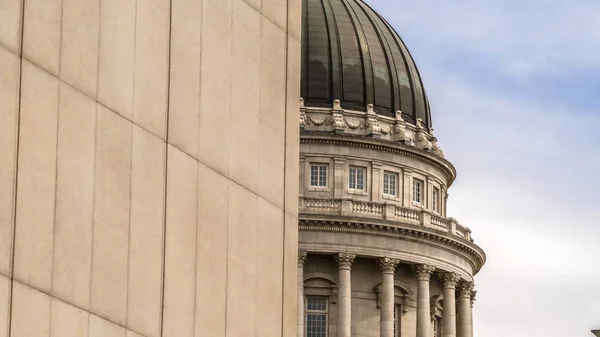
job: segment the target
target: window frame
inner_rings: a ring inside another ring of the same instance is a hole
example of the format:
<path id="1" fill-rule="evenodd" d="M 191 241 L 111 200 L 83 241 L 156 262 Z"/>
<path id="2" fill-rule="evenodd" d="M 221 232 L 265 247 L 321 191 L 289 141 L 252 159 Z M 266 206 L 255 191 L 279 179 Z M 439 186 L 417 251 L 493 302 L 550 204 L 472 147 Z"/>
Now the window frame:
<path id="1" fill-rule="evenodd" d="M 309 336 L 309 322 L 308 320 L 309 314 L 314 314 L 312 315 L 320 314 L 324 315 L 325 319 L 325 331 L 323 337 L 329 337 L 329 303 L 330 299 L 328 296 L 312 295 L 305 295 L 304 312 L 304 337 L 313 337 L 311 332 L 311 336 Z M 313 309 L 313 310 L 309 309 L 308 303 L 311 298 L 317 298 L 322 299 L 325 306 L 325 310 L 317 310 Z M 314 336 L 317 337 L 322 337 L 320 336 Z"/>
<path id="2" fill-rule="evenodd" d="M 311 162 L 309 165 L 309 186 L 314 189 L 327 189 L 329 185 L 329 163 Z M 317 172 L 316 181 L 317 185 L 313 185 L 313 168 L 317 168 L 316 174 Z M 322 178 L 324 181 L 324 185 L 320 185 Z M 325 169 L 323 173 L 321 169 Z"/>
<path id="3" fill-rule="evenodd" d="M 357 191 L 364 192 L 366 189 L 367 173 L 367 169 L 364 167 L 352 165 L 350 165 L 348 169 L 348 189 L 351 191 Z M 358 186 L 359 184 L 359 172 L 361 172 L 362 176 L 362 186 Z M 352 173 L 353 169 L 355 171 L 354 174 L 354 182 L 352 178 Z M 353 181 L 355 185 L 353 188 L 352 185 Z"/>
<path id="4" fill-rule="evenodd" d="M 422 206 L 423 204 L 425 192 L 424 190 L 425 186 L 425 180 L 414 177 L 412 179 L 412 196 L 411 194 L 413 206 L 414 205 Z M 418 189 L 419 194 L 415 193 L 417 192 L 417 185 L 419 186 Z M 415 198 L 418 197 L 418 201 L 417 198 Z"/>
<path id="5" fill-rule="evenodd" d="M 398 197 L 399 187 L 399 174 L 395 172 L 384 170 L 383 176 L 382 191 L 382 195 L 386 198 L 395 199 Z M 389 180 L 386 185 L 386 178 L 388 178 L 389 177 L 393 177 L 394 179 L 393 190 L 394 188 L 394 194 L 386 193 L 386 186 L 387 188 L 389 193 L 389 187 L 390 185 Z"/>
<path id="6" fill-rule="evenodd" d="M 432 192 L 432 211 L 436 213 L 436 214 L 440 214 L 440 190 L 438 187 L 434 186 L 433 185 Z"/>

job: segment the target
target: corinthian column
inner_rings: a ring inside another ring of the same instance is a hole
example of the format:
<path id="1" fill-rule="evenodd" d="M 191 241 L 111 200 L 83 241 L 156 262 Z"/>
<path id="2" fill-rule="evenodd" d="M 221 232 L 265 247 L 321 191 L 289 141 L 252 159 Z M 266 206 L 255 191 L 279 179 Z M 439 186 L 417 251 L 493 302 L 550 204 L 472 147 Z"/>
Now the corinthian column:
<path id="1" fill-rule="evenodd" d="M 451 273 L 443 273 L 439 275 L 439 277 L 443 283 L 444 290 L 443 295 L 443 337 L 456 337 L 456 308 L 455 291 L 456 285 L 459 279 L 458 275 L 455 273 L 449 272 Z"/>
<path id="2" fill-rule="evenodd" d="M 472 337 L 474 336 L 474 334 L 473 327 L 474 329 L 473 320 L 473 307 L 477 291 L 476 291 L 472 289 L 471 291 L 470 304 L 470 323 L 469 336 Z"/>
<path id="3" fill-rule="evenodd" d="M 338 321 L 337 323 L 338 337 L 351 337 L 351 267 L 356 256 L 355 254 L 340 253 L 334 256 L 339 268 L 338 285 Z"/>
<path id="4" fill-rule="evenodd" d="M 297 284 L 297 310 L 298 308 L 297 317 L 297 337 L 304 337 L 304 265 L 306 261 L 307 257 L 307 252 L 298 252 L 298 261 Z"/>
<path id="5" fill-rule="evenodd" d="M 415 272 L 418 281 L 417 290 L 417 337 L 431 337 L 430 297 L 430 278 L 432 273 L 436 268 L 428 265 L 421 264 L 413 267 L 413 271 Z"/>
<path id="6" fill-rule="evenodd" d="M 378 260 L 378 263 L 382 273 L 381 299 L 380 318 L 380 337 L 394 337 L 394 275 L 395 269 L 399 262 L 398 260 L 385 257 Z"/>
<path id="7" fill-rule="evenodd" d="M 472 324 L 471 315 L 471 299 L 473 288 L 473 283 L 469 282 L 460 282 L 457 287 L 458 297 L 458 303 L 457 305 L 458 309 L 457 316 L 457 337 L 471 337 Z"/>

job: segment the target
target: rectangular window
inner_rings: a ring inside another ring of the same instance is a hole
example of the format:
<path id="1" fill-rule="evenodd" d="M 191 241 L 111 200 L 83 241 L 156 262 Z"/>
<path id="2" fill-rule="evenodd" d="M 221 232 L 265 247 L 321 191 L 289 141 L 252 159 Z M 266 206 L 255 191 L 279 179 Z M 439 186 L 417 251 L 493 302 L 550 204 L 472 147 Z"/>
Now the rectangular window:
<path id="1" fill-rule="evenodd" d="M 413 194 L 412 198 L 413 202 L 420 204 L 422 203 L 423 189 L 424 184 L 423 181 L 415 178 L 413 178 Z"/>
<path id="2" fill-rule="evenodd" d="M 397 174 L 389 172 L 384 172 L 383 193 L 386 195 L 392 196 L 396 196 L 397 185 L 398 177 L 397 179 Z"/>
<path id="3" fill-rule="evenodd" d="M 434 187 L 432 191 L 432 210 L 435 212 L 439 212 L 439 190 L 438 188 Z"/>
<path id="4" fill-rule="evenodd" d="M 328 319 L 328 298 L 319 296 L 308 296 L 306 300 L 306 308 L 305 312 L 306 326 L 306 337 L 327 337 Z"/>
<path id="5" fill-rule="evenodd" d="M 312 166 L 311 164 L 310 181 L 310 185 L 313 187 L 326 187 L 327 185 L 327 172 L 328 166 L 325 164 L 313 164 Z"/>
<path id="6" fill-rule="evenodd" d="M 364 190 L 364 184 L 365 172 L 364 168 L 353 167 L 349 167 L 349 188 L 352 189 L 360 190 Z"/>

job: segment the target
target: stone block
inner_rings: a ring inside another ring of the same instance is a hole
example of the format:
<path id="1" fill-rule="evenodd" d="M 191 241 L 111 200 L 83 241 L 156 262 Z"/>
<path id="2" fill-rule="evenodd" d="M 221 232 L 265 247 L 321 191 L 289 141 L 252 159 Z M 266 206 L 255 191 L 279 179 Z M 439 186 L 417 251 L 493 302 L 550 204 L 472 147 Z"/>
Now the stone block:
<path id="1" fill-rule="evenodd" d="M 286 83 L 287 89 L 286 106 L 285 143 L 285 211 L 297 215 L 298 211 L 298 205 L 299 185 L 298 180 L 304 178 L 300 176 L 299 149 L 299 143 L 300 133 L 299 129 L 300 89 L 300 43 L 292 39 L 288 39 L 287 50 L 287 76 Z"/>
<path id="2" fill-rule="evenodd" d="M 283 336 L 294 336 L 297 325 L 297 287 L 298 283 L 297 278 L 298 232 L 298 220 L 295 215 L 284 212 L 284 251 L 283 256 L 284 260 L 283 279 L 283 315 L 282 319 L 283 325 Z"/>
<path id="3" fill-rule="evenodd" d="M 98 70 L 98 44 L 100 25 L 100 6 L 101 0 L 63 0 L 62 37 L 60 57 L 60 78 L 91 97 L 96 97 L 97 92 Z"/>
<path id="4" fill-rule="evenodd" d="M 26 0 L 24 6 L 23 57 L 48 72 L 56 76 L 59 74 L 59 63 L 61 32 L 62 8 L 62 0 Z"/>
<path id="5" fill-rule="evenodd" d="M 166 224 L 164 312 L 163 313 L 163 337 L 192 337 L 194 333 L 194 311 L 196 280 L 196 265 L 197 211 L 198 203 L 197 199 L 198 185 L 197 179 L 198 175 L 197 161 L 174 147 L 168 145 L 167 196 Z"/>
<path id="6" fill-rule="evenodd" d="M 200 106 L 198 147 L 199 151 L 198 158 L 202 162 L 225 175 L 230 173 L 230 159 L 235 160 L 230 153 L 231 134 L 236 126 L 243 121 L 234 119 L 231 114 L 232 94 L 232 76 L 237 73 L 244 73 L 245 68 L 232 68 L 232 0 L 204 0 L 202 11 L 202 60 L 201 65 Z M 244 107 L 238 113 L 244 113 Z"/>
<path id="7" fill-rule="evenodd" d="M 230 181 L 229 185 L 228 210 L 228 236 L 227 291 L 227 337 L 249 335 L 254 335 L 256 324 L 256 316 L 261 314 L 255 311 L 257 299 L 255 293 L 257 278 L 257 264 L 256 260 L 257 244 L 257 229 L 259 225 L 257 213 L 257 196 L 239 185 Z"/>
<path id="8" fill-rule="evenodd" d="M 133 112 L 134 71 L 135 53 L 135 32 L 136 0 L 102 0 L 100 18 L 99 66 L 98 91 L 97 100 L 119 114 L 131 120 Z"/>
<path id="9" fill-rule="evenodd" d="M 283 191 L 284 187 L 286 114 L 286 54 L 285 33 L 268 19 L 263 17 L 261 21 L 260 77 L 259 110 L 259 122 L 258 171 L 259 179 L 258 194 L 283 209 Z"/>
<path id="10" fill-rule="evenodd" d="M 50 337 L 84 337 L 88 336 L 90 315 L 87 311 L 82 310 L 71 305 L 56 299 L 52 299 L 51 308 L 51 316 Z"/>
<path id="11" fill-rule="evenodd" d="M 18 282 L 13 282 L 12 312 L 12 316 L 10 336 L 15 337 L 50 337 L 50 319 L 51 301 L 50 297 L 45 294 Z"/>
<path id="12" fill-rule="evenodd" d="M 0 337 L 8 337 L 9 330 L 8 332 L 9 322 L 8 324 L 9 316 L 9 309 L 11 294 L 10 283 L 11 281 L 6 277 L 0 274 Z"/>
<path id="13" fill-rule="evenodd" d="M 53 271 L 53 286 L 52 293 L 59 298 L 83 308 L 89 308 L 90 290 L 94 195 L 94 186 L 96 110 L 96 103 L 91 99 L 65 84 L 60 84 L 59 124 L 58 129 L 58 149 L 56 195 L 56 208 Z"/>
<path id="14" fill-rule="evenodd" d="M 3 19 L 0 23 L 0 46 L 4 46 L 9 50 L 16 54 L 20 53 L 21 33 L 22 7 L 22 0 L 5 0 L 0 3 L 0 15 Z"/>
<path id="15" fill-rule="evenodd" d="M 132 131 L 131 211 L 130 220 L 129 261 L 127 320 L 128 327 L 143 334 L 147 337 L 160 336 L 161 304 L 163 258 L 163 236 L 165 202 L 164 198 L 165 176 L 166 145 L 161 139 L 134 124 Z"/>
<path id="16" fill-rule="evenodd" d="M 287 23 L 286 20 L 287 20 L 288 0 L 262 0 L 262 7 L 261 11 L 266 18 L 277 25 L 279 29 L 283 32 L 285 32 Z"/>
<path id="17" fill-rule="evenodd" d="M 260 30 L 261 14 L 242 0 L 235 0 L 233 4 L 233 18 L 232 69 L 236 69 L 232 74 L 231 110 L 230 135 L 230 149 L 229 174 L 232 180 L 255 192 L 258 190 L 258 168 L 259 124 L 260 76 L 260 61 L 261 45 L 256 41 L 260 41 Z"/>
<path id="18" fill-rule="evenodd" d="M 221 174 L 200 163 L 198 171 L 198 213 L 196 295 L 195 330 L 195 336 L 202 337 L 225 337 L 225 324 L 227 288 L 227 256 L 228 244 L 227 240 L 228 226 L 228 180 Z"/>
<path id="19" fill-rule="evenodd" d="M 133 121 L 163 139 L 166 137 L 167 106 L 169 65 L 170 2 L 162 0 L 136 0 L 135 52 L 134 94 Z"/>
<path id="20" fill-rule="evenodd" d="M 58 106 L 59 80 L 29 63 L 24 61 L 23 68 L 21 92 L 20 135 L 18 177 L 17 187 L 16 240 L 14 244 L 14 277 L 19 280 L 38 289 L 49 292 L 51 287 L 55 207 L 55 189 L 57 145 Z"/>
<path id="21" fill-rule="evenodd" d="M 257 281 L 256 286 L 256 304 L 255 308 L 256 318 L 256 336 L 273 337 L 281 336 L 282 320 L 282 307 L 283 303 L 282 288 L 284 253 L 284 227 L 283 210 L 262 198 L 258 198 L 258 218 L 256 224 L 257 228 L 256 262 Z"/>
<path id="22" fill-rule="evenodd" d="M 126 337 L 126 329 L 122 327 L 111 322 L 94 315 L 91 315 L 89 323 L 89 337 Z"/>
<path id="23" fill-rule="evenodd" d="M 172 0 L 171 45 L 169 103 L 169 142 L 186 153 L 194 157 L 198 156 L 200 90 L 200 68 L 201 56 L 200 48 L 202 34 L 201 27 L 203 20 L 199 20 L 206 9 L 202 8 L 202 0 Z M 204 54 L 210 50 L 203 50 Z"/>
<path id="24" fill-rule="evenodd" d="M 14 195 L 16 157 L 19 87 L 19 77 L 20 67 L 17 55 L 0 46 L 0 89 L 0 135 L 0 178 L 0 274 L 9 276 L 11 268 L 11 255 L 14 224 Z M 3 17 L 2 8 L 6 10 L 10 0 L 6 3 L 0 4 L 0 17 Z"/>
<path id="25" fill-rule="evenodd" d="M 94 217 L 91 308 L 92 312 L 123 325 L 126 321 L 128 264 L 131 166 L 131 123 L 117 114 L 98 104 L 96 150 Z"/>

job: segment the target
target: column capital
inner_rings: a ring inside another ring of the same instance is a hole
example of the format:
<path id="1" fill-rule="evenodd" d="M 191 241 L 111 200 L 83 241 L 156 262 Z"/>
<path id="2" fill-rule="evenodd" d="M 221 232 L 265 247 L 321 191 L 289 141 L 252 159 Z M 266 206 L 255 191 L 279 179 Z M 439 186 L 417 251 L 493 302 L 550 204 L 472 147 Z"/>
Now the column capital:
<path id="1" fill-rule="evenodd" d="M 387 257 L 383 257 L 379 259 L 378 260 L 378 264 L 382 272 L 382 273 L 386 274 L 386 273 L 390 274 L 394 274 L 396 268 L 400 261 L 398 259 L 394 259 Z"/>
<path id="2" fill-rule="evenodd" d="M 473 292 L 474 283 L 465 281 L 460 281 L 459 283 L 458 281 L 457 287 L 458 297 L 468 297 L 470 300 Z"/>
<path id="3" fill-rule="evenodd" d="M 339 269 L 351 269 L 353 263 L 356 256 L 355 254 L 343 253 L 339 253 L 335 255 L 335 260 L 338 265 Z"/>
<path id="4" fill-rule="evenodd" d="M 303 268 L 307 259 L 307 252 L 303 251 L 304 252 L 298 252 L 298 266 L 299 268 Z"/>
<path id="5" fill-rule="evenodd" d="M 471 291 L 470 302 L 471 308 L 473 308 L 474 302 L 477 299 L 475 299 L 477 292 L 477 291 L 472 289 Z"/>
<path id="6" fill-rule="evenodd" d="M 433 272 L 434 270 L 435 272 L 435 267 L 424 264 L 420 264 L 412 267 L 412 269 L 416 276 L 419 281 L 430 281 L 431 276 Z"/>
<path id="7" fill-rule="evenodd" d="M 438 276 L 443 283 L 445 289 L 454 288 L 455 288 L 458 281 L 459 281 L 459 277 L 456 273 L 452 272 L 448 272 L 444 273 L 440 273 Z"/>

